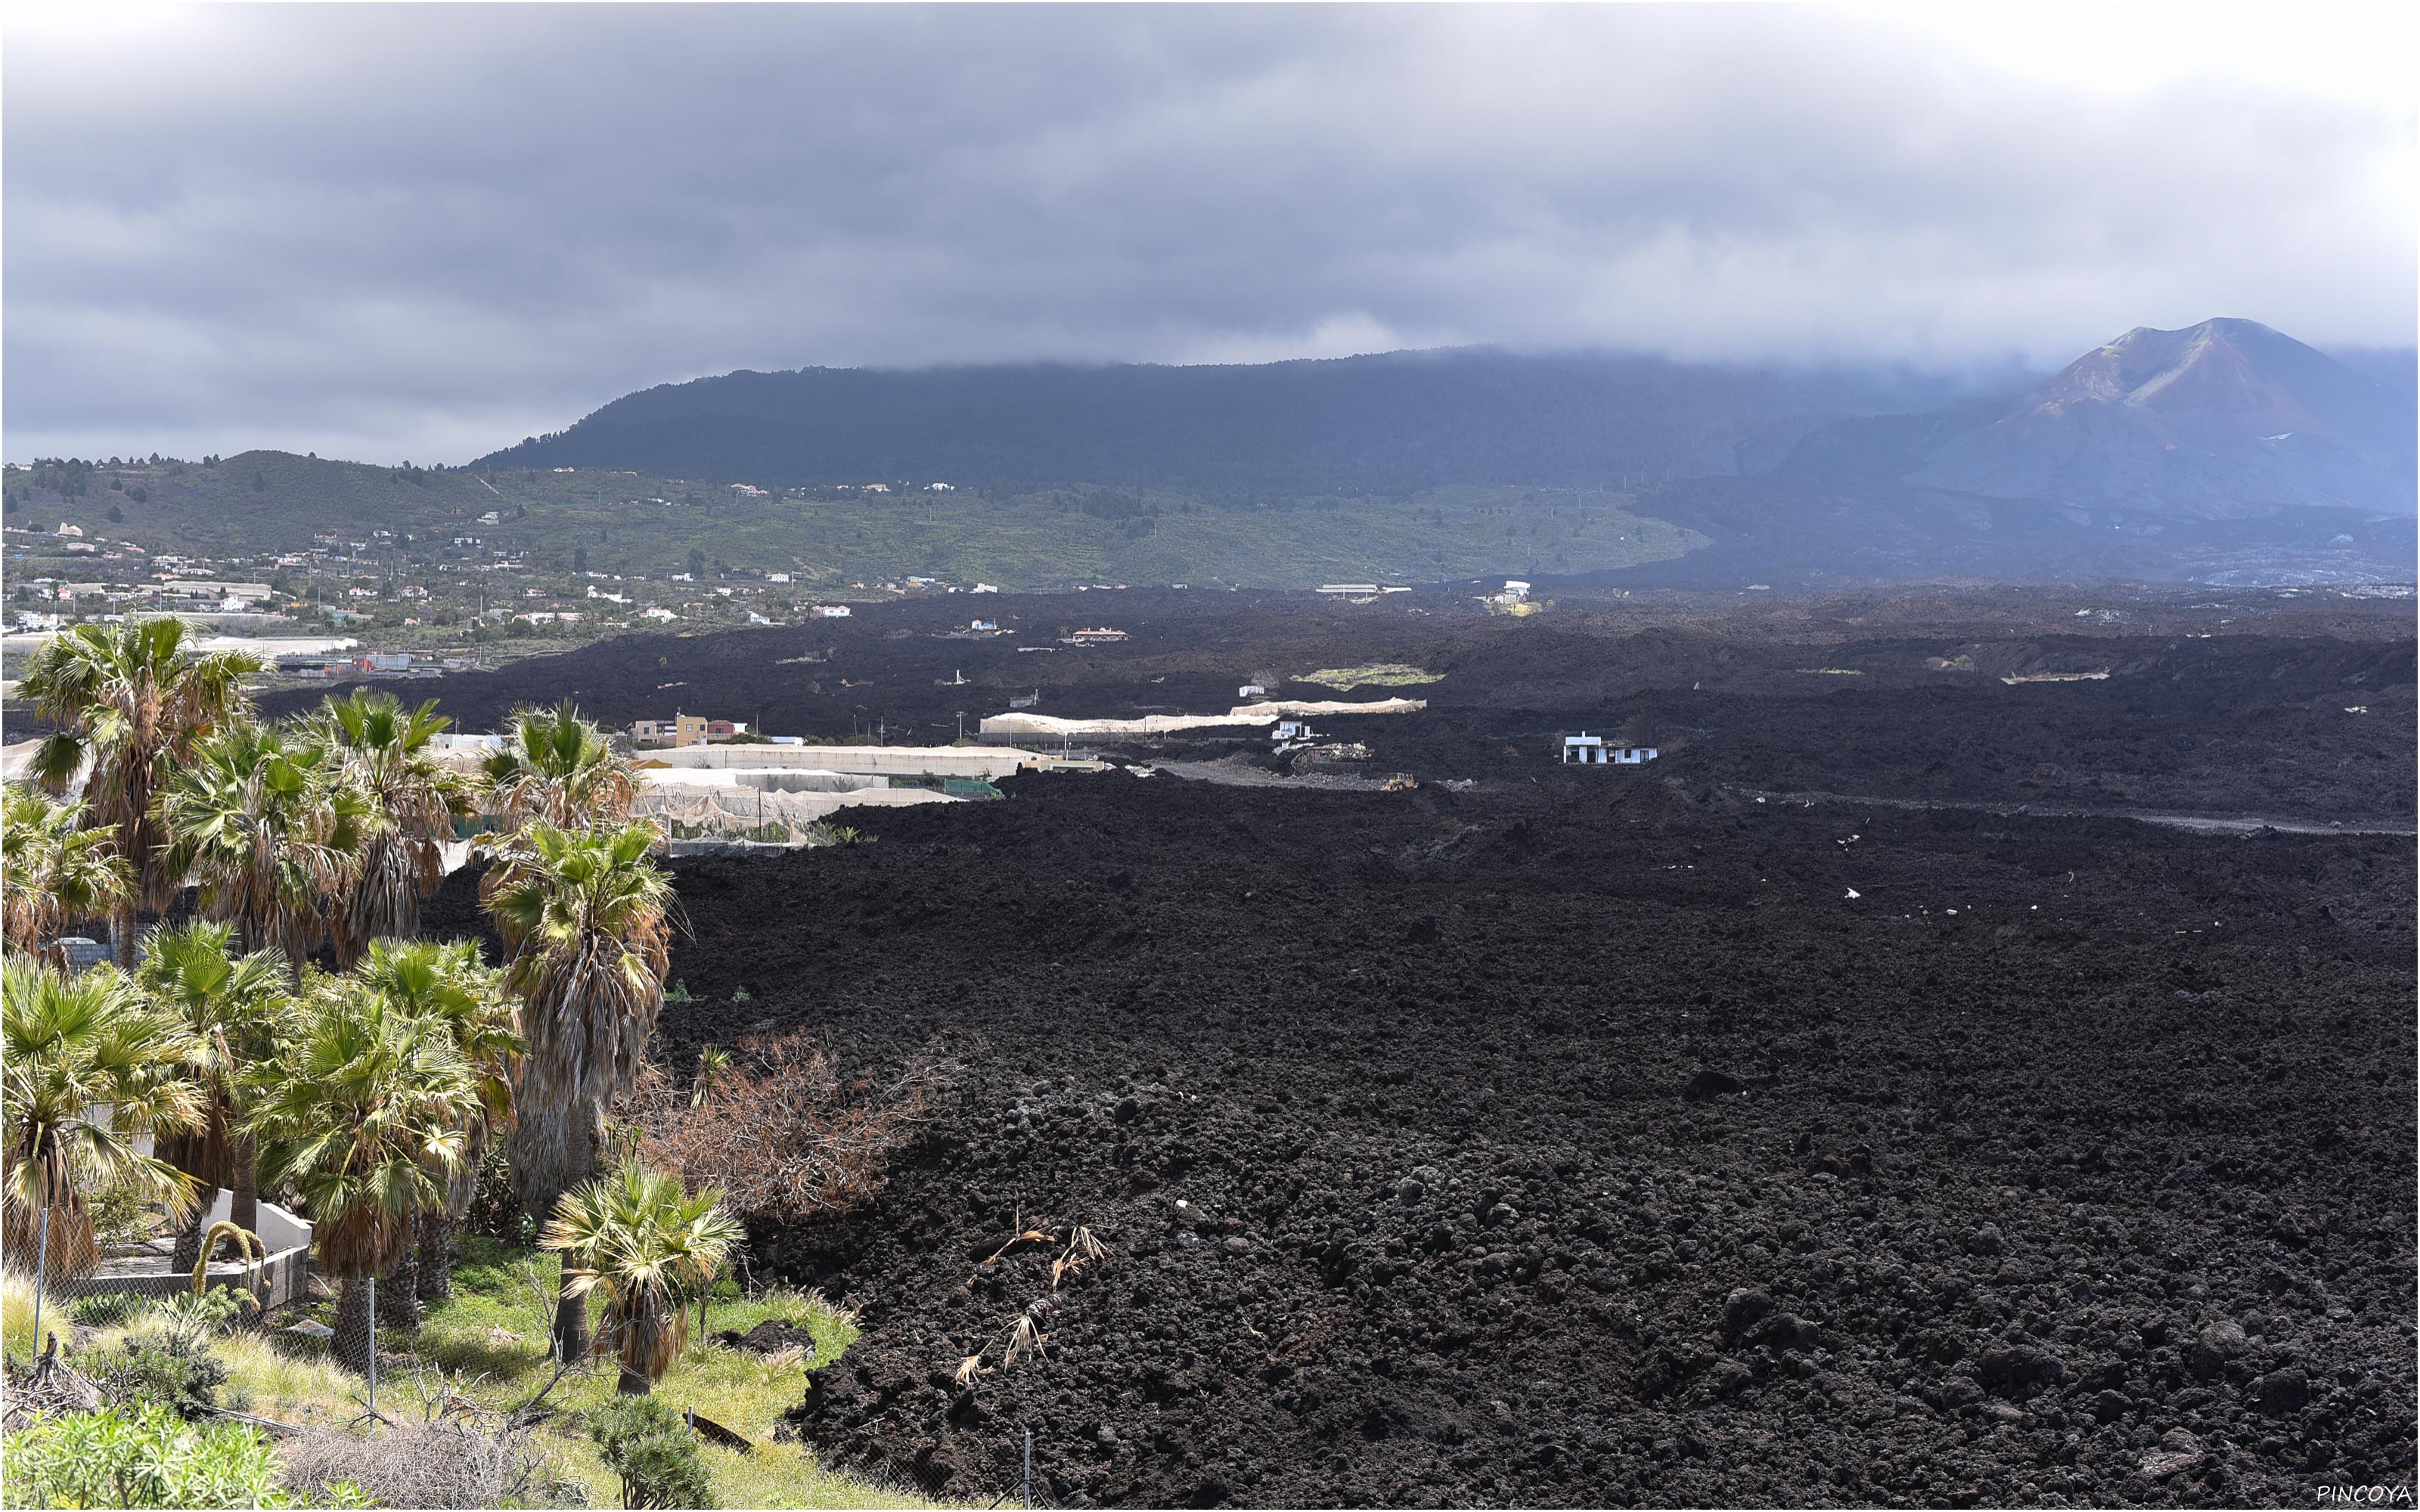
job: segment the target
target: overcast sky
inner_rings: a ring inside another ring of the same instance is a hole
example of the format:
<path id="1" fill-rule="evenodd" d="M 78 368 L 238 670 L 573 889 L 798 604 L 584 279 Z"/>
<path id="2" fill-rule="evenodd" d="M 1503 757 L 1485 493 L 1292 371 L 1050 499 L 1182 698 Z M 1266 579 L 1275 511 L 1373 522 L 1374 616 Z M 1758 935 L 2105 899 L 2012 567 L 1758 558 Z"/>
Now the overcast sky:
<path id="1" fill-rule="evenodd" d="M 1467 343 L 1637 347 L 1700 359 L 2060 363 L 2125 328 L 2246 316 L 2318 345 L 2410 345 L 2415 322 L 2413 8 L 2412 7 L 1557 8 L 265 7 L 145 9 L 11 7 L 0 36 L 6 455 L 233 452 L 259 444 L 374 460 L 458 461 L 570 422 L 630 389 L 734 369 L 1039 359 L 1243 362 Z"/>

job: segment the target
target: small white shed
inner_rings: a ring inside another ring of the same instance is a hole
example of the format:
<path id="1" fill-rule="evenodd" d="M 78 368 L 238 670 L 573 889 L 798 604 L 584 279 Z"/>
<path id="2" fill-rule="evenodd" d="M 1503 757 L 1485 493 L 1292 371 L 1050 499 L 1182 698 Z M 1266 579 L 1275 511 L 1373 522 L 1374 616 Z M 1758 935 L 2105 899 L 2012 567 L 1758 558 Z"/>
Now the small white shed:
<path id="1" fill-rule="evenodd" d="M 1641 764 L 1657 759 L 1657 748 L 1650 746 L 1627 747 L 1611 747 L 1601 735 L 1592 735 L 1583 733 L 1563 737 L 1560 759 L 1564 764 Z"/>

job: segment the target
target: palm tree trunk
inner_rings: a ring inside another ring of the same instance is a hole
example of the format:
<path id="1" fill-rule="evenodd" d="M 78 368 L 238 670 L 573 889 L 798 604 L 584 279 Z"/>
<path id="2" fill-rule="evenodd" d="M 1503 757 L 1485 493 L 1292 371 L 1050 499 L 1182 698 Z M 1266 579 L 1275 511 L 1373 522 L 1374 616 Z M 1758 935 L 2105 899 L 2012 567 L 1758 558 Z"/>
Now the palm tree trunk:
<path id="1" fill-rule="evenodd" d="M 247 952 L 264 949 L 277 937 L 273 923 L 265 923 L 256 931 L 247 924 L 243 931 L 246 940 L 244 948 Z M 302 970 L 303 964 L 299 951 L 287 950 L 284 952 L 288 974 L 290 991 L 299 995 L 302 991 Z"/>
<path id="2" fill-rule="evenodd" d="M 651 1383 L 644 1373 L 625 1362 L 620 1365 L 617 1384 L 617 1394 L 629 1396 L 644 1396 L 651 1394 Z"/>
<path id="3" fill-rule="evenodd" d="M 441 1207 L 421 1216 L 417 1237 L 417 1296 L 425 1302 L 441 1302 L 450 1297 L 456 1220 Z"/>
<path id="4" fill-rule="evenodd" d="M 388 1270 L 380 1278 L 377 1310 L 380 1321 L 387 1326 L 415 1331 L 422 1321 L 417 1285 L 418 1259 L 413 1231 L 426 1222 L 416 1215 L 405 1219 L 405 1238 Z"/>
<path id="5" fill-rule="evenodd" d="M 567 1274 L 563 1279 L 563 1290 L 559 1296 L 552 1334 L 557 1360 L 573 1363 L 585 1358 L 593 1343 L 586 1295 L 570 1293 L 574 1278 Z"/>
<path id="6" fill-rule="evenodd" d="M 332 1349 L 338 1365 L 365 1375 L 376 1342 L 369 1277 L 346 1277 L 339 1280 L 339 1292 Z"/>
<path id="7" fill-rule="evenodd" d="M 117 964 L 123 969 L 131 972 L 135 965 L 137 914 L 135 904 L 130 902 L 114 910 L 111 916 L 111 928 Z"/>
<path id="8" fill-rule="evenodd" d="M 170 1269 L 188 1274 L 200 1258 L 201 1242 L 208 1227 L 208 1216 L 214 1203 L 219 1187 L 195 1183 L 195 1205 L 192 1215 L 178 1235 L 170 1258 Z"/>
<path id="9" fill-rule="evenodd" d="M 229 1221 L 248 1232 L 258 1235 L 258 1208 L 257 1154 L 253 1141 L 247 1138 L 238 1138 L 231 1152 L 235 1166 L 234 1174 L 235 1183 L 231 1189 Z"/>

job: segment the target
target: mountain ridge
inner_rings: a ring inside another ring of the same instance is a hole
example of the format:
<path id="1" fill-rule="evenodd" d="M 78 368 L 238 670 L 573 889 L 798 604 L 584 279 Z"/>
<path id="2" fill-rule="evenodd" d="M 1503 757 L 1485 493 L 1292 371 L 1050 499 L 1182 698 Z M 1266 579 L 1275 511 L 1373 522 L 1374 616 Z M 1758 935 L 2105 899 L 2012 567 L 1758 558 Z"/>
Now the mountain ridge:
<path id="1" fill-rule="evenodd" d="M 606 467 L 787 487 L 907 479 L 994 488 L 1061 484 L 1179 487 L 1218 495 L 1406 494 L 1429 487 L 1468 483 L 1642 487 L 1683 477 L 1771 466 L 1806 433 L 1843 416 L 1933 406 L 1967 396 L 1974 380 L 1893 369 L 1732 368 L 1621 353 L 1522 354 L 1486 347 L 1268 363 L 1190 366 L 1033 364 L 911 370 L 809 368 L 771 374 L 745 371 L 640 391 L 610 402 L 566 429 L 489 454 L 473 467 Z"/>
<path id="2" fill-rule="evenodd" d="M 2412 414 L 2396 392 L 2329 356 L 2255 321 L 2220 317 L 2171 332 L 2140 326 L 2091 350 L 1996 411 L 1982 404 L 1825 426 L 1799 441 L 1781 470 L 1897 482 L 1976 497 L 2148 509 L 2195 520 L 2287 506 L 2334 506 L 2411 513 L 2414 510 Z"/>

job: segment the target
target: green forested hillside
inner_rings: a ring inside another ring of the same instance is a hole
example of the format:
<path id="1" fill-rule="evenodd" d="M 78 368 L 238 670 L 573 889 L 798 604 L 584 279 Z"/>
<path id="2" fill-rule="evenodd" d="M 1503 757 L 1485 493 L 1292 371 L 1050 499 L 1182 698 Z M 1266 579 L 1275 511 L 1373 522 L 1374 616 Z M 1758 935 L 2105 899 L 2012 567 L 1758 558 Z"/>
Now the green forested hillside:
<path id="1" fill-rule="evenodd" d="M 365 541 L 392 562 L 517 553 L 536 569 L 661 576 L 687 569 L 697 551 L 707 573 L 786 571 L 811 589 L 920 575 L 1032 590 L 1102 581 L 1296 587 L 1332 580 L 1431 580 L 1494 574 L 1583 572 L 1672 557 L 1700 538 L 1626 511 L 1627 495 L 1605 489 L 1461 486 L 1425 490 L 1407 500 L 1311 499 L 1218 504 L 1182 493 L 1076 486 L 1007 494 L 814 491 L 749 498 L 724 486 L 611 471 L 402 470 L 254 451 L 216 462 L 97 466 L 78 477 L 55 467 L 8 474 L 8 524 L 48 531 L 62 522 L 147 548 L 221 557 Z M 476 537 L 477 548 L 455 548 L 457 537 Z"/>

